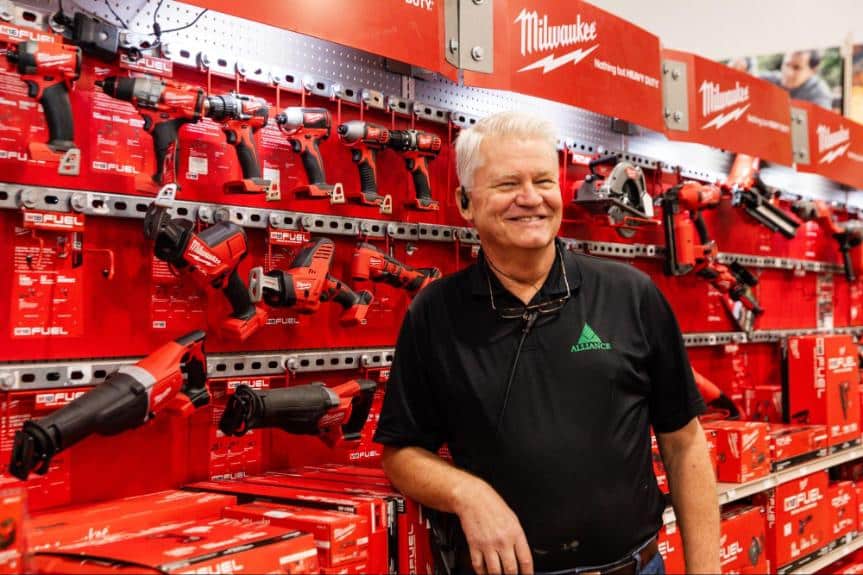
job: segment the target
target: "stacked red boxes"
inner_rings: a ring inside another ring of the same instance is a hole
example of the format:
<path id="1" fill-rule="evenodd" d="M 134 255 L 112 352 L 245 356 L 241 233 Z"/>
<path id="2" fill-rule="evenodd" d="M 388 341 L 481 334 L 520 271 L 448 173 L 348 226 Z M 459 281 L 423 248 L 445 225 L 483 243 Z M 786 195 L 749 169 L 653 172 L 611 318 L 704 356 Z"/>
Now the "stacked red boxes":
<path id="1" fill-rule="evenodd" d="M 223 517 L 229 518 L 268 521 L 273 525 L 308 532 L 314 536 L 320 565 L 327 568 L 359 563 L 368 563 L 369 526 L 366 518 L 352 514 L 293 506 L 279 505 L 267 503 L 249 503 L 244 505 L 233 506 L 225 508 L 222 513 Z"/>
<path id="2" fill-rule="evenodd" d="M 856 533 L 858 529 L 858 507 L 857 494 L 854 483 L 847 481 L 840 481 L 830 485 L 827 492 L 830 505 L 831 541 L 839 539 Z"/>
<path id="3" fill-rule="evenodd" d="M 768 573 L 769 569 L 765 549 L 766 525 L 764 508 L 759 506 L 747 506 L 728 510 L 722 513 L 720 528 L 720 564 L 723 573 Z"/>
<path id="4" fill-rule="evenodd" d="M 804 423 L 822 424 L 827 426 L 828 443 L 833 449 L 860 443 L 860 417 L 858 349 L 849 335 L 793 336 L 788 339 L 785 380 L 787 405 L 786 420 Z"/>
<path id="5" fill-rule="evenodd" d="M 208 521 L 187 522 L 169 525 L 165 528 L 156 527 L 130 537 L 115 537 L 60 547 L 56 550 L 39 552 L 33 558 L 33 568 L 40 573 L 245 573 L 310 573 L 318 571 L 317 553 L 312 535 L 298 531 L 275 527 L 263 522 L 256 523 L 231 519 L 216 519 Z"/>
<path id="6" fill-rule="evenodd" d="M 826 427 L 822 425 L 812 425 L 808 426 L 800 425 L 771 424 L 769 434 L 772 471 L 779 471 L 793 465 L 827 454 L 827 434 Z"/>
<path id="7" fill-rule="evenodd" d="M 15 574 L 27 572 L 24 566 L 28 550 L 28 542 L 25 534 L 29 527 L 26 522 L 26 497 L 24 488 L 12 488 L 0 490 L 0 575 Z"/>
<path id="8" fill-rule="evenodd" d="M 172 521 L 217 518 L 225 506 L 236 504 L 236 496 L 211 493 L 196 493 L 172 490 L 149 494 L 123 498 L 100 503 L 77 506 L 54 512 L 40 514 L 31 519 L 28 537 L 29 546 L 33 550 L 49 549 L 63 545 L 94 541 L 122 532 L 135 532 L 150 526 Z"/>
<path id="9" fill-rule="evenodd" d="M 659 552 L 662 556 L 665 564 L 665 572 L 670 574 L 686 572 L 685 565 L 685 560 L 681 536 L 677 524 L 673 522 L 660 528 L 658 536 L 658 546 Z"/>
<path id="10" fill-rule="evenodd" d="M 857 510 L 858 524 L 856 529 L 859 533 L 863 533 L 863 482 L 854 482 L 854 488 L 856 496 L 857 504 Z"/>
<path id="11" fill-rule="evenodd" d="M 718 464 L 717 469 L 717 477 L 720 482 L 739 483 L 745 482 L 765 476 L 769 474 L 771 464 L 769 454 L 768 424 L 760 422 L 726 421 L 704 422 L 705 429 L 716 431 Z"/>
<path id="12" fill-rule="evenodd" d="M 767 516 L 767 557 L 773 570 L 799 562 L 830 542 L 831 538 L 830 513 L 828 497 L 828 473 L 824 470 L 780 485 L 772 489 L 757 494 L 752 498 L 756 503 L 765 507 Z"/>

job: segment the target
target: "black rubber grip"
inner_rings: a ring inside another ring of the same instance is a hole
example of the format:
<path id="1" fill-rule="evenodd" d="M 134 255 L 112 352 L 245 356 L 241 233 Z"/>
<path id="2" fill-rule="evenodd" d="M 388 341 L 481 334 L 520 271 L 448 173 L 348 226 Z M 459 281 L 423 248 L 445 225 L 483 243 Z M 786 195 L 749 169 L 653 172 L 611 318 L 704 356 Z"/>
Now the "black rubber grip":
<path id="1" fill-rule="evenodd" d="M 322 185 L 326 184 L 326 179 L 323 166 L 320 160 L 320 151 L 316 140 L 312 140 L 309 146 L 312 149 L 304 148 L 300 153 L 302 161 L 309 183 L 313 185 Z"/>
<path id="2" fill-rule="evenodd" d="M 243 132 L 247 132 L 247 138 L 245 133 L 241 134 L 239 140 L 235 145 L 238 161 L 239 161 L 244 179 L 257 179 L 261 178 L 261 168 L 258 160 L 258 156 L 253 134 L 250 128 L 246 128 Z"/>
<path id="3" fill-rule="evenodd" d="M 177 118 L 155 124 L 152 133 L 156 165 L 156 171 L 152 177 L 153 181 L 159 184 L 164 184 L 164 173 L 165 159 L 170 149 L 172 144 L 174 144 L 174 155 L 173 164 L 175 172 L 175 176 L 174 181 L 176 181 L 176 174 L 179 164 L 179 147 L 176 143 L 178 139 L 178 133 L 183 124 L 190 122 L 185 118 Z"/>
<path id="4" fill-rule="evenodd" d="M 343 436 L 345 440 L 352 440 L 359 439 L 362 431 L 368 418 L 372 406 L 377 385 L 374 381 L 366 379 L 359 379 L 357 382 L 360 388 L 360 392 L 352 401 L 351 415 L 349 419 L 342 427 Z"/>
<path id="5" fill-rule="evenodd" d="M 850 249 L 842 249 L 844 272 L 845 277 L 848 282 L 852 282 L 856 280 L 856 275 L 853 267 L 853 263 L 851 257 Z"/>
<path id="6" fill-rule="evenodd" d="M 345 284 L 338 280 L 334 280 L 336 284 L 335 294 L 332 299 L 346 309 L 349 309 L 358 303 L 361 303 L 358 295 Z"/>
<path id="7" fill-rule="evenodd" d="M 361 185 L 361 193 L 369 199 L 379 198 L 376 177 L 376 172 L 373 163 L 375 160 L 375 151 L 369 150 L 373 161 L 363 160 L 358 163 Z"/>
<path id="8" fill-rule="evenodd" d="M 415 188 L 416 199 L 419 200 L 421 204 L 426 205 L 433 203 L 434 201 L 432 197 L 430 183 L 428 177 L 427 169 L 423 170 L 417 165 L 412 171 L 413 180 Z M 419 159 L 418 162 L 426 163 L 425 159 Z"/>
<path id="9" fill-rule="evenodd" d="M 45 117 L 49 132 L 49 140 L 48 145 L 53 151 L 64 152 L 75 147 L 74 140 L 74 123 L 68 90 L 64 82 L 59 82 L 45 88 L 39 101 L 45 111 Z"/>
<path id="10" fill-rule="evenodd" d="M 693 218 L 693 222 L 696 228 L 701 244 L 703 245 L 707 244 L 710 240 L 709 233 L 707 229 L 706 225 L 700 212 L 696 211 Z"/>
<path id="11" fill-rule="evenodd" d="M 225 287 L 222 289 L 223 293 L 231 304 L 233 310 L 231 317 L 243 320 L 246 320 L 255 315 L 255 307 L 251 300 L 248 288 L 246 287 L 235 268 L 232 272 Z"/>

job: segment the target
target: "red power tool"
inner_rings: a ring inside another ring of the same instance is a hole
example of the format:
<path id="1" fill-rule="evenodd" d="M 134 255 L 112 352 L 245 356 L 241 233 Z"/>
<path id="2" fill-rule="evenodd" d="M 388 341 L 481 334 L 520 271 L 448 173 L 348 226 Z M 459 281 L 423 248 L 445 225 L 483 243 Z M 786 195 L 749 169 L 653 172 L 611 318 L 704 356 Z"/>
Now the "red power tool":
<path id="1" fill-rule="evenodd" d="M 363 242 L 358 245 L 353 255 L 351 270 L 351 275 L 354 280 L 370 280 L 376 282 L 381 282 L 413 292 L 420 290 L 433 281 L 441 276 L 440 270 L 434 267 L 424 268 L 414 268 L 400 262 L 371 244 Z"/>
<path id="2" fill-rule="evenodd" d="M 741 410 L 733 400 L 721 391 L 717 385 L 692 368 L 696 386 L 700 393 L 706 405 L 711 408 L 720 412 L 724 415 L 723 419 L 736 420 L 740 418 Z"/>
<path id="3" fill-rule="evenodd" d="M 269 113 L 269 106 L 264 99 L 232 92 L 226 95 L 208 96 L 205 101 L 204 116 L 222 124 L 222 129 L 226 136 L 227 143 L 234 147 L 242 172 L 242 180 L 225 182 L 224 188 L 227 193 L 266 193 L 268 199 L 279 199 L 270 196 L 271 182 L 263 178 L 255 141 L 255 134 L 268 123 Z"/>
<path id="4" fill-rule="evenodd" d="M 850 220 L 840 223 L 835 220 L 833 210 L 826 202 L 819 200 L 798 200 L 792 204 L 791 209 L 803 221 L 815 221 L 838 242 L 840 251 L 842 255 L 845 276 L 848 282 L 856 280 L 856 267 L 861 267 L 861 263 L 858 258 L 857 266 L 855 266 L 851 256 L 851 250 L 863 243 L 863 223 L 858 220 Z"/>
<path id="5" fill-rule="evenodd" d="M 331 129 L 331 122 L 329 110 L 322 108 L 288 107 L 276 117 L 276 121 L 281 131 L 286 134 L 294 153 L 299 154 L 308 180 L 308 185 L 296 189 L 297 193 L 303 194 L 313 197 L 328 197 L 332 203 L 344 203 L 344 195 L 342 183 L 327 184 L 323 162 L 319 147 L 319 143 L 329 137 Z"/>
<path id="6" fill-rule="evenodd" d="M 177 186 L 172 184 L 165 187 L 147 211 L 144 223 L 145 237 L 155 241 L 155 256 L 171 265 L 175 270 L 187 272 L 200 283 L 221 290 L 232 306 L 233 312 L 220 326 L 231 338 L 242 341 L 248 337 L 266 322 L 266 312 L 252 303 L 248 290 L 237 272 L 237 267 L 247 253 L 247 239 L 243 228 L 231 222 L 220 222 L 198 233 L 193 231 L 194 223 L 188 220 L 170 217 L 165 198 L 172 198 Z"/>
<path id="7" fill-rule="evenodd" d="M 777 204 L 777 196 L 776 191 L 767 187 L 760 178 L 760 159 L 743 154 L 738 154 L 735 158 L 726 181 L 722 185 L 722 190 L 731 194 L 732 205 L 743 207 L 745 211 L 757 221 L 772 231 L 780 233 L 788 239 L 794 238 L 800 223 L 794 216 L 785 212 Z"/>
<path id="8" fill-rule="evenodd" d="M 390 133 L 388 129 L 382 126 L 368 122 L 355 120 L 344 123 L 337 128 L 341 141 L 351 148 L 352 161 L 358 165 L 361 187 L 361 193 L 358 200 L 363 204 L 379 206 L 382 213 L 391 213 L 392 201 L 389 195 L 383 196 L 379 194 L 377 180 L 377 166 L 376 161 L 377 153 L 386 147 L 390 137 Z"/>
<path id="9" fill-rule="evenodd" d="M 204 110 L 205 94 L 201 88 L 175 83 L 169 80 L 141 77 L 109 77 L 95 83 L 109 96 L 132 103 L 138 110 L 144 121 L 144 130 L 152 136 L 156 162 L 156 170 L 151 179 L 158 184 L 176 183 L 176 169 L 179 164 L 178 132 L 184 124 L 198 122 L 201 118 Z"/>
<path id="10" fill-rule="evenodd" d="M 692 182 L 685 182 L 667 191 L 662 197 L 663 218 L 666 250 L 665 271 L 666 275 L 681 276 L 693 271 L 707 281 L 728 298 L 723 300 L 724 305 L 741 330 L 748 332 L 753 328 L 755 318 L 764 312 L 751 290 L 757 283 L 757 278 L 736 261 L 726 266 L 717 261 L 718 249 L 715 242 L 710 238 L 701 214 L 701 210 L 714 208 L 720 203 L 721 191 L 715 186 Z M 734 302 L 740 302 L 745 310 L 735 310 Z"/>
<path id="11" fill-rule="evenodd" d="M 80 76 L 82 59 L 80 48 L 72 46 L 31 40 L 27 40 L 17 44 L 6 53 L 8 58 L 16 64 L 17 70 L 28 87 L 28 96 L 37 100 L 42 105 L 49 133 L 49 142 L 45 143 L 30 142 L 27 149 L 35 160 L 56 161 L 61 156 L 59 173 L 66 175 L 77 175 L 80 170 L 80 155 L 74 143 L 74 123 L 69 94 L 73 84 Z"/>
<path id="12" fill-rule="evenodd" d="M 347 285 L 330 275 L 335 248 L 334 243 L 329 238 L 319 238 L 301 250 L 294 259 L 289 270 L 274 270 L 264 273 L 261 267 L 253 268 L 250 273 L 249 285 L 252 301 L 265 301 L 270 307 L 294 307 L 299 313 L 310 314 L 318 310 L 322 302 L 333 301 L 340 304 L 344 309 L 339 321 L 345 326 L 363 322 L 374 297 L 369 291 L 354 292 Z"/>
<path id="13" fill-rule="evenodd" d="M 206 385 L 206 362 L 203 354 L 204 332 L 196 331 L 164 345 L 134 365 L 122 367 L 104 382 L 57 411 L 41 419 L 25 421 L 22 429 L 16 433 L 9 469 L 12 475 L 25 481 L 31 471 L 43 475 L 47 472 L 52 457 L 92 434 L 112 435 L 141 426 L 159 412 L 166 411 L 186 415 L 209 402 L 209 395 Z"/>
<path id="14" fill-rule="evenodd" d="M 241 436 L 254 428 L 279 428 L 294 434 L 319 436 L 329 447 L 341 446 L 345 441 L 358 441 L 370 411 L 376 389 L 376 383 L 366 379 L 358 379 L 330 388 L 319 382 L 291 387 L 266 390 L 258 390 L 240 384 L 229 399 L 218 427 L 226 436 Z"/>
<path id="15" fill-rule="evenodd" d="M 438 156 L 442 147 L 442 141 L 440 137 L 434 134 L 417 130 L 390 130 L 388 146 L 404 156 L 408 171 L 412 174 L 416 197 L 414 207 L 423 210 L 439 210 L 439 204 L 432 197 L 428 166 L 429 162 Z"/>

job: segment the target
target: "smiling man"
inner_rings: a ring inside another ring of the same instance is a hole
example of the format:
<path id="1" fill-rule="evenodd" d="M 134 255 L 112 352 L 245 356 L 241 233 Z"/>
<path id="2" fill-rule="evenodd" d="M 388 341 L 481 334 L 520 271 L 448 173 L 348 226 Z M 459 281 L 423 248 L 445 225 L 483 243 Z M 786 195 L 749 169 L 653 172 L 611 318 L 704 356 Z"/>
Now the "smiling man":
<path id="1" fill-rule="evenodd" d="M 655 429 L 668 473 L 690 573 L 719 573 L 719 520 L 715 483 L 703 433 L 696 417 L 703 409 L 676 321 L 665 299 L 646 275 L 625 264 L 571 253 L 556 239 L 561 223 L 562 207 L 555 131 L 549 123 L 515 111 L 487 117 L 459 135 L 455 150 L 460 187 L 455 191 L 462 215 L 478 230 L 482 249 L 477 263 L 427 287 L 413 300 L 402 326 L 375 440 L 384 444 L 384 469 L 397 488 L 427 506 L 456 516 L 460 527 L 457 569 L 482 573 L 589 572 L 619 575 L 664 573 L 656 542 L 665 504 L 652 472 L 649 425 Z M 435 452 L 447 444 L 454 463 L 441 459 Z"/>

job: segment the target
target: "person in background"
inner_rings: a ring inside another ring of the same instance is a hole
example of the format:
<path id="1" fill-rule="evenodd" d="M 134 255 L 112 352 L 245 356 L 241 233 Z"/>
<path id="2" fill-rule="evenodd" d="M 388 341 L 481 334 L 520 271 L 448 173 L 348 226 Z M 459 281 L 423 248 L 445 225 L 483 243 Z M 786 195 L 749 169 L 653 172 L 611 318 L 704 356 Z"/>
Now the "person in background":
<path id="1" fill-rule="evenodd" d="M 812 102 L 826 109 L 832 109 L 833 99 L 830 89 L 825 80 L 818 75 L 818 69 L 821 63 L 821 53 L 817 50 L 788 52 L 784 55 L 780 71 L 764 74 L 762 78 L 782 87 L 788 91 L 791 98 Z"/>

